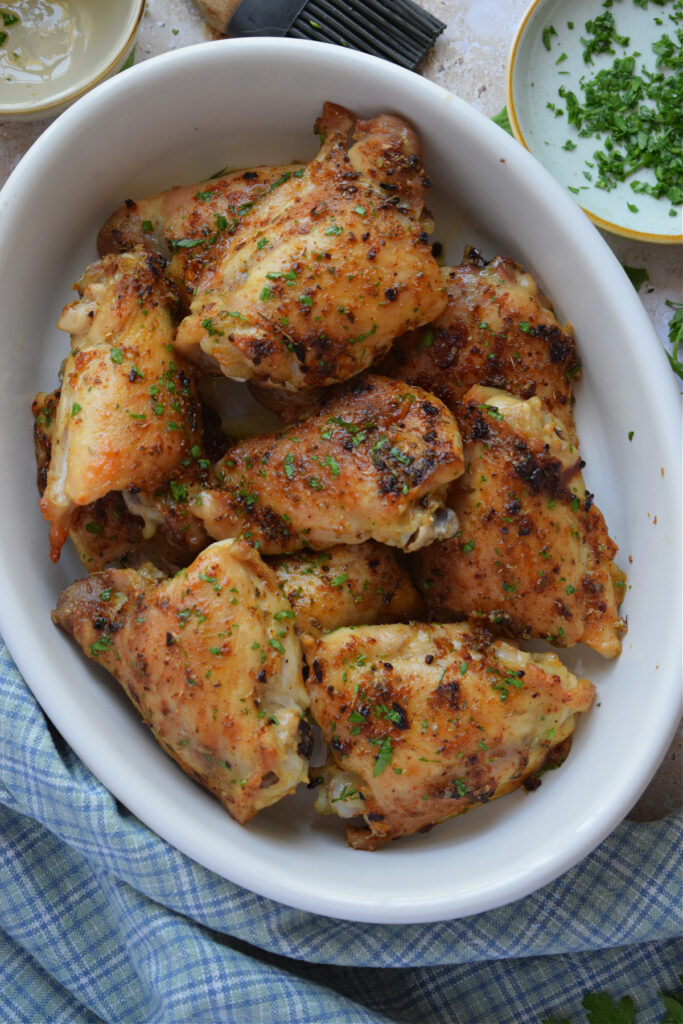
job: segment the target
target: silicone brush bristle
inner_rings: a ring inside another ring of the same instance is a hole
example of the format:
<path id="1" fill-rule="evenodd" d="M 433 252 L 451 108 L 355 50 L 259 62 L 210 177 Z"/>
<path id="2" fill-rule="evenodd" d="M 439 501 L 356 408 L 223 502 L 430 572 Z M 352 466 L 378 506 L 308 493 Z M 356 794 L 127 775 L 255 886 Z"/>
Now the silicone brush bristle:
<path id="1" fill-rule="evenodd" d="M 286 32 L 287 36 L 337 44 L 365 52 L 414 70 L 446 26 L 439 20 L 410 0 L 309 0 Z"/>

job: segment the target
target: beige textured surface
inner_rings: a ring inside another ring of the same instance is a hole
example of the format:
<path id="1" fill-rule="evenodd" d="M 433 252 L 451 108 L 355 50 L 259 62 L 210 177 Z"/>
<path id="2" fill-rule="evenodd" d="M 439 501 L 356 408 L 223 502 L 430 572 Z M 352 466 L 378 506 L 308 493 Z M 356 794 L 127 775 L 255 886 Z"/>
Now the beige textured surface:
<path id="1" fill-rule="evenodd" d="M 484 114 L 492 117 L 505 103 L 505 72 L 508 49 L 516 28 L 527 6 L 527 0 L 421 0 L 422 6 L 446 23 L 447 27 L 425 62 L 424 75 L 454 92 Z M 647 268 L 649 279 L 640 294 L 660 338 L 665 341 L 671 311 L 666 305 L 666 299 L 681 301 L 682 294 L 682 247 L 651 245 L 605 235 L 607 241 L 623 264 Z M 148 0 L 138 36 L 135 54 L 136 63 L 162 52 L 214 38 L 214 34 L 204 23 L 192 0 Z M 680 729 L 657 774 L 629 817 L 650 821 L 683 804 L 683 736 Z M 0 121 L 0 186 L 29 147 L 50 122 L 14 123 Z"/>

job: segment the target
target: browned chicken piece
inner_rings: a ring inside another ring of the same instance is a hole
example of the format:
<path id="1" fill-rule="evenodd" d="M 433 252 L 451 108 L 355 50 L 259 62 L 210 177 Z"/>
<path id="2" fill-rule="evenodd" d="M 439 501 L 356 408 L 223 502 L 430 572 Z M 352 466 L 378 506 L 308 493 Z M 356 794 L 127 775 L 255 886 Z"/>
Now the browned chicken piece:
<path id="1" fill-rule="evenodd" d="M 526 785 L 529 789 L 538 785 L 538 773 L 565 758 L 578 713 L 588 710 L 594 697 L 594 685 L 569 673 L 554 654 L 531 654 L 491 637 L 486 630 L 465 624 L 399 624 L 340 629 L 322 638 L 302 637 L 312 715 L 322 730 L 331 758 L 321 774 L 316 810 L 348 819 L 364 816 L 366 828 L 352 822 L 347 827 L 347 842 L 357 849 L 374 850 L 395 838 L 412 834 Z"/>
<path id="2" fill-rule="evenodd" d="M 64 364 L 64 375 L 52 436 L 52 451 L 41 508 L 50 525 L 51 560 L 57 561 L 77 509 L 94 502 L 111 492 L 133 487 L 152 491 L 170 476 L 200 440 L 200 411 L 193 383 L 182 360 L 172 353 L 177 300 L 163 275 L 164 260 L 141 250 L 108 257 L 90 266 L 76 286 L 80 299 L 65 307 L 58 325 L 71 334 L 71 350 Z"/>
<path id="3" fill-rule="evenodd" d="M 339 545 L 325 552 L 303 551 L 272 559 L 269 563 L 277 575 L 282 593 L 286 596 L 294 612 L 298 631 L 320 636 L 342 626 L 402 621 L 423 617 L 424 605 L 408 574 L 401 566 L 394 551 L 382 545 L 369 541 L 355 546 Z"/>
<path id="4" fill-rule="evenodd" d="M 150 495 L 140 491 L 111 492 L 94 502 L 75 508 L 70 521 L 69 536 L 83 565 L 91 572 L 100 571 L 109 565 L 117 564 L 135 567 L 149 560 L 165 572 L 172 573 L 189 563 L 211 540 L 198 519 L 190 513 L 188 505 L 188 485 L 197 486 L 208 481 L 211 462 L 205 455 L 203 445 L 196 444 L 191 450 L 190 455 L 168 480 Z M 35 450 L 37 463 L 37 479 L 39 494 L 44 494 L 51 454 L 51 445 L 60 391 L 38 394 L 33 402 Z"/>
<path id="5" fill-rule="evenodd" d="M 363 122 L 342 108 L 328 103 L 316 125 L 322 144 L 318 157 L 252 202 L 233 231 L 231 223 L 223 231 L 212 228 L 204 245 L 210 249 L 191 304 L 190 315 L 180 323 L 177 350 L 206 367 L 237 380 L 252 379 L 263 387 L 295 391 L 344 381 L 380 359 L 398 334 L 432 320 L 443 310 L 446 300 L 440 270 L 432 255 L 423 218 L 423 199 L 426 183 L 417 135 L 403 120 L 386 114 Z"/>
<path id="6" fill-rule="evenodd" d="M 309 702 L 302 681 L 301 648 L 291 623 L 289 606 L 279 591 L 275 575 L 244 541 L 227 541 L 207 547 L 190 566 L 172 578 L 156 582 L 154 572 L 111 569 L 72 584 L 61 596 L 53 619 L 74 637 L 86 654 L 114 675 L 162 747 L 187 774 L 211 791 L 238 822 L 245 822 L 307 780 L 307 761 L 312 743 L 310 726 L 302 719 Z"/>
<path id="7" fill-rule="evenodd" d="M 209 534 L 216 539 L 240 535 L 259 545 L 263 554 L 277 554 L 306 548 L 325 550 L 338 543 L 357 544 L 369 539 L 413 551 L 439 538 L 451 536 L 457 530 L 456 516 L 443 505 L 448 486 L 463 470 L 461 442 L 456 421 L 443 404 L 424 391 L 369 374 L 325 395 L 309 418 L 276 434 L 250 437 L 233 447 L 217 465 L 218 486 L 201 491 L 191 503 L 191 511 L 202 519 Z"/>
<path id="8" fill-rule="evenodd" d="M 613 561 L 618 548 L 609 536 L 603 517 L 586 489 L 581 472 L 584 463 L 559 422 L 543 411 L 539 397 L 525 401 L 495 389 L 476 386 L 464 395 L 461 421 L 467 470 L 449 492 L 448 501 L 460 520 L 458 535 L 423 552 L 416 559 L 416 575 L 435 618 L 463 617 L 477 611 L 494 624 L 512 635 L 543 638 L 565 648 L 583 641 L 607 658 L 618 656 L 625 624 L 617 610 L 624 594 L 625 576 Z"/>
<path id="9" fill-rule="evenodd" d="M 409 332 L 395 343 L 380 372 L 405 380 L 433 392 L 454 412 L 467 389 L 477 383 L 502 389 L 526 399 L 538 394 L 545 409 L 555 415 L 573 435 L 574 429 L 571 394 L 572 384 L 581 373 L 572 328 L 558 323 L 549 301 L 541 294 L 534 278 L 511 259 L 500 256 L 485 261 L 476 250 L 469 248 L 460 266 L 443 269 L 449 303 L 443 313 L 425 329 Z"/>
<path id="10" fill-rule="evenodd" d="M 100 255 L 131 250 L 139 244 L 170 259 L 167 274 L 176 284 L 187 308 L 206 268 L 210 268 L 215 259 L 217 239 L 230 240 L 239 228 L 242 220 L 255 203 L 281 186 L 305 166 L 299 163 L 287 165 L 240 170 L 218 176 L 199 183 L 175 187 L 148 198 L 136 200 L 128 199 L 109 219 L 100 231 L 97 242 Z"/>

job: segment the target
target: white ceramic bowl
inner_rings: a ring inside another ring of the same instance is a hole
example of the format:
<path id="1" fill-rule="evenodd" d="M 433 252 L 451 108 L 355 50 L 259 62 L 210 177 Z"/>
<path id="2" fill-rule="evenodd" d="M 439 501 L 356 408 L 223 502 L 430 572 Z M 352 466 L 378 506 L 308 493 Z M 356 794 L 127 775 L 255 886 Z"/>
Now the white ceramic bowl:
<path id="1" fill-rule="evenodd" d="M 516 142 L 456 97 L 411 73 L 352 51 L 299 41 L 261 39 L 205 43 L 151 60 L 86 95 L 47 130 L 18 166 L 1 195 L 0 213 L 2 374 L 0 416 L 3 485 L 0 491 L 0 557 L 6 583 L 0 594 L 0 629 L 37 699 L 76 752 L 111 791 L 158 834 L 218 874 L 284 903 L 331 916 L 374 922 L 417 922 L 463 916 L 514 900 L 554 879 L 594 848 L 624 817 L 655 771 L 671 739 L 679 713 L 677 574 L 680 527 L 677 437 L 678 394 L 661 346 L 627 277 L 592 225 L 549 174 Z M 512 255 L 534 272 L 562 315 L 574 323 L 585 365 L 584 379 L 577 388 L 577 417 L 587 463 L 586 476 L 621 548 L 620 560 L 631 576 L 625 607 L 631 625 L 620 660 L 608 663 L 586 650 L 568 652 L 565 660 L 597 682 L 598 706 L 580 723 L 568 762 L 533 794 L 517 793 L 372 855 L 346 848 L 340 821 L 316 818 L 305 788 L 241 828 L 158 748 L 115 683 L 88 662 L 48 617 L 61 589 L 84 572 L 69 552 L 56 568 L 49 563 L 47 532 L 38 510 L 32 454 L 30 400 L 37 389 L 52 389 L 69 340 L 53 326 L 74 282 L 96 254 L 95 232 L 121 200 L 205 177 L 219 169 L 313 157 L 317 145 L 311 128 L 326 98 L 366 115 L 391 110 L 406 115 L 421 132 L 427 169 L 434 181 L 432 209 L 450 261 L 459 261 L 465 242 Z"/>
<path id="2" fill-rule="evenodd" d="M 0 45 L 0 119 L 33 120 L 56 116 L 78 98 L 121 68 L 129 55 L 145 5 L 145 0 L 23 0 L 3 7 L 6 38 Z"/>
<path id="3" fill-rule="evenodd" d="M 557 90 L 562 86 L 582 99 L 581 81 L 584 76 L 590 80 L 601 70 L 609 68 L 615 59 L 638 52 L 637 69 L 645 68 L 651 73 L 658 73 L 657 56 L 651 46 L 671 29 L 664 16 L 659 25 L 652 9 L 645 3 L 618 4 L 613 10 L 617 32 L 631 40 L 631 45 L 616 47 L 616 52 L 595 56 L 593 65 L 587 65 L 583 58 L 586 21 L 596 17 L 597 0 L 532 0 L 519 25 L 510 49 L 507 71 L 506 104 L 513 134 L 574 196 L 575 200 L 599 228 L 637 241 L 665 244 L 680 244 L 683 240 L 683 209 L 673 206 L 668 200 L 633 191 L 630 180 L 639 179 L 655 184 L 653 169 L 641 169 L 609 191 L 596 187 L 595 151 L 602 148 L 605 140 L 595 136 L 583 137 L 568 122 L 565 103 Z"/>

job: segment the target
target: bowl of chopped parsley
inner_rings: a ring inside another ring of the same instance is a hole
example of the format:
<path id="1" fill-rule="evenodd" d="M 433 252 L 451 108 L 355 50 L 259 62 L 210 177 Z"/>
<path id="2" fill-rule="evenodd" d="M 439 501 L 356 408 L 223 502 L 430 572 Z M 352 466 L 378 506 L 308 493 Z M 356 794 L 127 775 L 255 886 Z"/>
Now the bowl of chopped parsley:
<path id="1" fill-rule="evenodd" d="M 564 185 L 599 228 L 633 239 L 662 243 L 683 243 L 683 0 L 534 0 L 520 23 L 511 47 L 507 80 L 507 107 L 513 135 Z"/>

